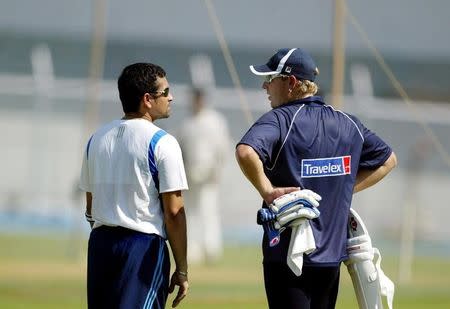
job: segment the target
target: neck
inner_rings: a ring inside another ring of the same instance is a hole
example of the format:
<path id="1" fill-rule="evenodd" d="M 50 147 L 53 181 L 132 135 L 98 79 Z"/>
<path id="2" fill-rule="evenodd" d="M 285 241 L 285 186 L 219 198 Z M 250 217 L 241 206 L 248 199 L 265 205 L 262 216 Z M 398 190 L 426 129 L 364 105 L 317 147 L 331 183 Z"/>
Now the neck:
<path id="1" fill-rule="evenodd" d="M 126 120 L 135 119 L 143 119 L 147 120 L 151 122 L 153 122 L 153 120 L 151 116 L 146 113 L 144 114 L 137 112 L 128 112 L 127 114 L 126 112 L 122 119 Z"/>
<path id="2" fill-rule="evenodd" d="M 290 99 L 290 101 L 298 100 L 307 98 L 313 96 L 311 93 L 294 93 L 294 90 L 293 92 L 289 99 Z"/>

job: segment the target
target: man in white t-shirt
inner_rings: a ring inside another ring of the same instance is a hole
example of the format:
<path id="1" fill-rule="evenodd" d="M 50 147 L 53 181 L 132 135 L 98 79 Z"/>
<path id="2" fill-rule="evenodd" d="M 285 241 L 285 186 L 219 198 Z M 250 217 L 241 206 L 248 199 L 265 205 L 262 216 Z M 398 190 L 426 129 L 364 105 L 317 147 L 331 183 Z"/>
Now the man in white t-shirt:
<path id="1" fill-rule="evenodd" d="M 80 188 L 86 192 L 86 217 L 93 228 L 90 235 L 88 249 L 88 274 L 87 283 L 89 308 L 164 308 L 168 294 L 174 290 L 176 284 L 179 288 L 172 306 L 177 306 L 186 295 L 188 290 L 187 266 L 186 221 L 182 192 L 188 188 L 181 151 L 177 141 L 174 137 L 154 125 L 155 120 L 169 117 L 172 98 L 165 71 L 157 65 L 149 63 L 135 63 L 124 68 L 118 80 L 119 95 L 125 115 L 122 119 L 113 121 L 105 125 L 92 135 L 88 142 L 84 156 L 80 182 Z M 169 284 L 170 261 L 166 240 L 169 240 L 176 267 Z"/>
<path id="2" fill-rule="evenodd" d="M 186 210 L 187 218 L 190 228 L 188 235 L 188 262 L 201 263 L 205 261 L 209 263 L 214 263 L 221 257 L 223 249 L 222 232 L 220 219 L 219 190 L 220 177 L 226 160 L 232 150 L 227 122 L 223 115 L 206 104 L 205 95 L 202 89 L 194 88 L 192 92 L 192 98 L 191 105 L 192 115 L 182 123 L 178 137 L 183 153 L 190 188 L 185 197 L 189 206 Z"/>

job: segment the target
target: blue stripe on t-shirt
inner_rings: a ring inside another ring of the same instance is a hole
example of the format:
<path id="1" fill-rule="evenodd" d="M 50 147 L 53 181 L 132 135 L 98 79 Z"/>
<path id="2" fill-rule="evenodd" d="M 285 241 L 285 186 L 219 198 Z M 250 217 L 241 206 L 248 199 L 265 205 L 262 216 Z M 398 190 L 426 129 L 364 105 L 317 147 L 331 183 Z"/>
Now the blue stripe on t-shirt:
<path id="1" fill-rule="evenodd" d="M 167 134 L 164 130 L 160 130 L 155 133 L 150 141 L 149 145 L 148 154 L 148 160 L 150 172 L 151 174 L 157 190 L 159 193 L 159 183 L 158 172 L 156 164 L 155 155 L 155 149 L 158 142 L 163 136 Z"/>

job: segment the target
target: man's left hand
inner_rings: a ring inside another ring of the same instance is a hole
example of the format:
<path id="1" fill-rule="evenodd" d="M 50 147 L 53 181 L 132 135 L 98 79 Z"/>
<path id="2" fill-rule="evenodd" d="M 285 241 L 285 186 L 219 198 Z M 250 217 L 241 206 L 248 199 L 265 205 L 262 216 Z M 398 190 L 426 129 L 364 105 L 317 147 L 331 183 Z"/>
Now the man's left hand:
<path id="1" fill-rule="evenodd" d="M 187 274 L 178 272 L 179 271 L 175 271 L 172 276 L 169 288 L 169 293 L 172 293 L 175 289 L 175 285 L 179 286 L 177 295 L 176 296 L 172 303 L 172 308 L 174 308 L 186 297 L 189 287 L 188 279 Z"/>

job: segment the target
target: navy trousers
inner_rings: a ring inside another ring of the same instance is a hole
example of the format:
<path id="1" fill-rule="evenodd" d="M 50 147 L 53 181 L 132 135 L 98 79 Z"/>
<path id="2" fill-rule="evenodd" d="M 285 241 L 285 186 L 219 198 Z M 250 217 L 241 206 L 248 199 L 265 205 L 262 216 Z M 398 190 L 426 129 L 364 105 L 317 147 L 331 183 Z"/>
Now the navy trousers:
<path id="1" fill-rule="evenodd" d="M 88 249 L 87 284 L 87 300 L 89 309 L 99 309 L 106 308 L 111 309 L 118 308 L 122 309 L 141 308 L 145 309 L 164 308 L 167 299 L 169 282 L 170 262 L 168 250 L 165 240 L 160 236 L 152 234 L 147 234 L 120 227 L 101 226 L 92 230 L 89 240 Z"/>
<path id="2" fill-rule="evenodd" d="M 335 308 L 338 292 L 340 272 L 340 267 L 315 267 L 303 266 L 302 270 L 302 274 L 298 277 L 292 272 L 286 263 L 263 263 L 264 267 L 264 274 L 265 286 L 268 303 L 270 309 L 331 309 Z"/>

